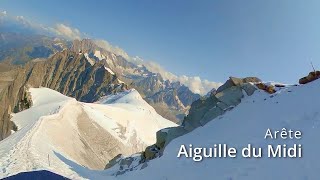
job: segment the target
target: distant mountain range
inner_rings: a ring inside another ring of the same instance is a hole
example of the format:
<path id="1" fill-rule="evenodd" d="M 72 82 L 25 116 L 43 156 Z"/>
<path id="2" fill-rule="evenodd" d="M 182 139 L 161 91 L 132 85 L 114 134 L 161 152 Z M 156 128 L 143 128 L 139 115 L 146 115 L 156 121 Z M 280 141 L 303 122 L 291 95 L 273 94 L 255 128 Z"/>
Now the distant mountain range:
<path id="1" fill-rule="evenodd" d="M 89 69 L 96 64 L 103 66 L 108 69 L 109 73 L 115 76 L 128 87 L 137 89 L 146 101 L 155 108 L 157 112 L 167 119 L 177 122 L 184 118 L 192 102 L 198 99 L 200 95 L 194 93 L 187 87 L 178 82 L 171 82 L 168 80 L 164 80 L 160 74 L 151 72 L 144 65 L 138 65 L 133 62 L 106 50 L 96 45 L 95 42 L 89 39 L 80 40 L 76 40 L 72 42 L 66 40 L 39 35 L 27 35 L 15 33 L 9 33 L 0 33 L 2 40 L 0 43 L 0 49 L 3 53 L 0 54 L 0 60 L 4 62 L 8 62 L 13 64 L 20 65 L 28 64 L 28 62 L 32 62 L 31 64 L 48 59 L 49 66 L 56 66 L 55 62 L 59 62 L 57 58 L 62 58 L 64 62 L 69 58 L 81 59 L 71 64 L 67 64 L 63 68 L 65 74 L 74 72 L 66 72 L 75 69 L 71 67 L 76 67 L 84 65 L 79 63 L 88 62 L 85 67 Z M 54 88 L 62 91 L 61 92 L 81 100 L 92 102 L 105 95 L 111 94 L 111 92 L 102 93 L 92 99 L 71 93 L 64 92 L 69 82 L 63 82 Z M 71 76 L 76 80 L 80 77 Z M 53 71 L 59 70 L 63 70 L 58 68 Z M 48 87 L 47 84 L 42 86 Z M 85 86 L 87 84 L 81 84 Z M 66 79 L 61 80 L 66 81 Z"/>
<path id="2" fill-rule="evenodd" d="M 37 35 L 27 35 L 18 33 L 6 32 L 0 32 L 0 61 L 6 61 L 10 62 L 14 64 L 24 64 L 32 60 L 44 58 L 48 58 L 49 56 L 66 48 L 70 46 L 70 42 L 62 39 L 47 37 L 49 36 Z"/>

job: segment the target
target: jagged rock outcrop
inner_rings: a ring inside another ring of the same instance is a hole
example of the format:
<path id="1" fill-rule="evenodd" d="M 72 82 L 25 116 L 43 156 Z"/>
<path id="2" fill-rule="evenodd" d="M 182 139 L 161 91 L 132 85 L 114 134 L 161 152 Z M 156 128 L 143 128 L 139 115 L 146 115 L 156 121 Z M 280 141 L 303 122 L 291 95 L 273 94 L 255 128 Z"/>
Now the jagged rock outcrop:
<path id="1" fill-rule="evenodd" d="M 188 116 L 184 120 L 182 124 L 186 130 L 190 131 L 197 127 L 205 125 L 209 121 L 222 114 L 226 111 L 234 107 L 239 104 L 244 96 L 248 96 L 252 95 L 257 88 L 252 83 L 262 82 L 259 78 L 251 77 L 241 79 L 241 78 L 230 77 L 225 84 L 218 88 L 215 94 L 213 94 L 209 97 L 204 99 L 200 99 L 194 102 L 191 107 Z"/>
<path id="2" fill-rule="evenodd" d="M 164 129 L 157 132 L 157 140 L 156 144 L 148 147 L 143 154 L 145 159 L 150 160 L 160 155 L 166 145 L 172 140 L 193 130 L 198 127 L 203 126 L 210 121 L 215 118 L 223 114 L 227 111 L 233 108 L 239 104 L 244 96 L 251 96 L 258 88 L 254 85 L 261 82 L 261 80 L 257 78 L 253 77 L 241 78 L 230 77 L 230 79 L 226 81 L 226 83 L 219 87 L 216 92 L 211 94 L 209 97 L 203 97 L 192 103 L 189 113 L 184 119 L 181 126 L 169 128 Z"/>
<path id="3" fill-rule="evenodd" d="M 12 83 L 16 76 L 20 68 L 15 67 L 7 63 L 0 63 L 0 140 L 4 139 L 5 138 L 10 135 L 11 131 L 15 129 L 16 128 L 14 124 L 10 121 L 11 115 L 10 115 L 14 108 L 15 107 L 14 102 L 18 101 L 17 95 L 18 93 L 13 93 L 14 91 L 17 92 L 19 91 L 19 89 L 15 89 Z"/>
<path id="4" fill-rule="evenodd" d="M 128 89 L 128 86 L 119 80 L 116 75 L 109 72 L 102 63 L 97 63 L 92 66 L 83 54 L 67 50 L 57 53 L 47 60 L 46 61 L 32 62 L 27 63 L 24 68 L 19 68 L 13 82 L 2 92 L 2 99 L 4 110 L 0 115 L 2 117 L 0 122 L 1 132 L 1 140 L 10 134 L 10 130 L 14 129 L 14 125 L 10 121 L 9 113 L 13 112 L 18 112 L 28 108 L 32 105 L 27 91 L 28 87 L 47 87 L 56 90 L 65 95 L 76 98 L 77 100 L 85 102 L 93 102 L 104 96 L 122 91 Z"/>
<path id="5" fill-rule="evenodd" d="M 309 75 L 300 79 L 299 80 L 299 84 L 306 84 L 320 78 L 320 71 L 315 71 L 311 72 L 308 74 Z"/>
<path id="6" fill-rule="evenodd" d="M 11 130 L 16 130 L 15 124 L 10 121 L 11 117 L 11 113 L 13 112 L 15 113 L 24 110 L 28 108 L 32 105 L 29 94 L 26 90 L 27 90 L 27 87 L 23 85 L 21 86 L 13 83 L 3 90 L 0 98 L 1 100 L 1 107 L 2 107 L 0 111 L 0 140 L 4 139 L 5 138 L 11 134 Z"/>
<path id="7" fill-rule="evenodd" d="M 18 100 L 17 98 L 17 103 L 13 110 L 14 113 L 22 111 L 31 107 L 32 105 L 32 99 L 30 93 L 28 91 L 28 87 L 26 86 L 24 86 L 20 88 L 17 96 Z"/>
<path id="8" fill-rule="evenodd" d="M 218 93 L 233 86 L 237 86 L 247 83 L 258 83 L 262 81 L 259 78 L 255 77 L 238 78 L 234 77 L 230 77 L 224 84 L 217 89 L 216 93 Z"/>

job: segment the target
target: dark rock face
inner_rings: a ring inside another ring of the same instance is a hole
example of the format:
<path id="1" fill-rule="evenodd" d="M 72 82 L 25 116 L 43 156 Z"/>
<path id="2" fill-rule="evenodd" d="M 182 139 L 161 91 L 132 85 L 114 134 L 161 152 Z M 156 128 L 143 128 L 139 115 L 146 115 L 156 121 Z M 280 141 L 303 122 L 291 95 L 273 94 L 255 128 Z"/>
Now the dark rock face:
<path id="1" fill-rule="evenodd" d="M 100 97 L 115 93 L 120 92 L 127 89 L 127 85 L 119 81 L 116 76 L 107 71 L 102 64 L 97 63 L 92 66 L 84 56 L 83 54 L 80 54 L 66 50 L 60 53 L 58 53 L 48 60 L 49 61 L 44 62 L 46 69 L 44 73 L 43 79 L 40 85 L 44 87 L 47 87 L 58 91 L 65 95 L 73 97 L 80 101 L 87 102 L 92 102 L 97 101 Z M 35 68 L 41 68 L 42 64 L 38 63 Z M 33 73 L 31 72 L 30 76 L 32 77 Z M 36 71 L 35 75 L 38 73 Z"/>
<path id="2" fill-rule="evenodd" d="M 83 54 L 81 54 L 67 50 L 55 54 L 55 55 L 48 59 L 49 60 L 37 62 L 30 62 L 26 64 L 24 68 L 19 68 L 14 80 L 3 92 L 1 103 L 5 110 L 0 115 L 1 119 L 0 124 L 0 139 L 3 139 L 10 134 L 10 130 L 14 130 L 14 126 L 10 119 L 9 113 L 14 112 L 18 112 L 28 108 L 32 105 L 31 98 L 27 91 L 28 87 L 47 87 L 56 90 L 65 95 L 76 98 L 77 100 L 85 102 L 92 102 L 97 101 L 100 97 L 116 93 L 128 89 L 127 85 L 119 81 L 115 75 L 106 70 L 103 64 L 97 63 L 92 66 L 88 61 Z"/>
<path id="3" fill-rule="evenodd" d="M 21 87 L 17 97 L 18 97 L 18 101 L 16 105 L 13 110 L 14 114 L 15 113 L 22 111 L 31 107 L 33 102 L 32 103 L 32 99 L 30 93 L 29 94 L 28 89 L 26 86 L 22 86 L 24 87 Z"/>
<path id="4" fill-rule="evenodd" d="M 29 95 L 27 91 L 26 92 L 27 87 L 19 80 L 15 81 L 15 80 L 18 76 L 18 72 L 22 70 L 22 68 L 17 68 L 12 70 L 0 73 L 1 80 L 0 81 L 0 85 L 2 85 L 2 87 L 0 91 L 0 100 L 1 98 L 0 105 L 0 140 L 4 139 L 5 138 L 11 134 L 11 130 L 16 130 L 15 124 L 10 121 L 12 112 L 17 112 L 25 109 L 26 108 L 30 107 L 31 104 Z"/>

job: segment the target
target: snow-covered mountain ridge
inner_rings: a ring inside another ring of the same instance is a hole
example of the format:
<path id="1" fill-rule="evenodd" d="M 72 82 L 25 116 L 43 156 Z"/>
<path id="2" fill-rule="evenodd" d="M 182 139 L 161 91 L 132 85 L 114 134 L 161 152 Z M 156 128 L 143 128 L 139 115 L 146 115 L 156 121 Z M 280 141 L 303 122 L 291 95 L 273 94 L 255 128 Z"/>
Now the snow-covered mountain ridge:
<path id="1" fill-rule="evenodd" d="M 19 130 L 4 140 L 0 142 L 0 162 L 1 166 L 0 177 L 6 177 L 21 172 L 45 169 L 56 172 L 73 179 L 79 179 L 80 177 L 74 170 L 62 161 L 62 157 L 87 168 L 96 170 L 104 168 L 108 161 L 119 154 L 130 155 L 144 150 L 145 147 L 155 142 L 155 134 L 160 129 L 171 126 L 175 126 L 175 124 L 157 114 L 154 109 L 143 100 L 137 91 L 133 90 L 126 91 L 111 97 L 105 97 L 100 102 L 94 103 L 81 103 L 72 98 L 67 97 L 53 90 L 45 88 L 31 88 L 30 91 L 33 103 L 31 108 L 13 115 L 13 119 Z M 114 102 L 108 104 L 109 98 Z"/>

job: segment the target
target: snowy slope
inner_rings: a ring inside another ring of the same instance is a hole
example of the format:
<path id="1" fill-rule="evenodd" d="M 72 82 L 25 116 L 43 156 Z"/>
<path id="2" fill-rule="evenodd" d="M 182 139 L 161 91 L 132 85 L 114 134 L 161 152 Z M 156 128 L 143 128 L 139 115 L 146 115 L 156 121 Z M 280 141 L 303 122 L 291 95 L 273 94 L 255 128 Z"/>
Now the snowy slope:
<path id="1" fill-rule="evenodd" d="M 134 89 L 125 93 L 127 95 L 119 95 L 118 98 L 112 97 L 115 102 L 112 104 L 93 104 L 77 102 L 75 99 L 70 98 L 50 89 L 44 88 L 35 89 L 31 88 L 30 90 L 33 102 L 33 106 L 29 109 L 13 115 L 12 119 L 17 125 L 19 130 L 4 140 L 0 142 L 0 178 L 15 174 L 20 172 L 44 169 L 54 172 L 73 179 L 88 178 L 83 172 L 90 174 L 97 172 L 88 169 L 103 169 L 109 160 L 119 154 L 130 155 L 134 153 L 142 151 L 145 147 L 154 143 L 156 131 L 165 127 L 176 125 L 156 114 L 155 110 L 144 102 L 138 93 Z M 108 97 L 102 100 L 108 101 Z M 136 102 L 131 105 L 130 102 Z"/>
<path id="2" fill-rule="evenodd" d="M 245 97 L 239 105 L 232 110 L 210 122 L 204 126 L 174 140 L 167 146 L 162 157 L 148 162 L 148 166 L 142 170 L 135 170 L 115 177 L 111 175 L 113 170 L 94 171 L 75 163 L 81 160 L 70 156 L 50 139 L 44 130 L 40 131 L 41 125 L 60 119 L 51 117 L 67 114 L 62 111 L 67 107 L 72 107 L 70 113 L 76 113 L 74 108 L 77 103 L 84 108 L 86 113 L 92 116 L 96 116 L 95 120 L 96 124 L 111 132 L 112 128 L 114 134 L 119 133 L 118 127 L 129 122 L 125 117 L 120 121 L 101 122 L 102 116 L 106 116 L 110 119 L 119 119 L 124 112 L 114 113 L 121 108 L 126 109 L 131 112 L 136 110 L 140 115 L 135 117 L 144 117 L 144 113 L 148 114 L 150 106 L 145 107 L 144 103 L 134 91 L 130 91 L 107 98 L 102 99 L 95 104 L 89 104 L 79 103 L 74 100 L 62 98 L 50 103 L 41 100 L 35 101 L 34 107 L 21 113 L 26 113 L 24 117 L 29 117 L 33 113 L 27 113 L 43 107 L 45 113 L 55 112 L 59 113 L 44 117 L 39 121 L 33 121 L 29 124 L 21 121 L 20 130 L 0 144 L 1 177 L 21 171 L 29 171 L 35 169 L 48 169 L 59 174 L 75 179 L 81 178 L 90 179 L 109 179 L 132 180 L 155 179 L 165 180 L 194 179 L 316 179 L 320 176 L 319 156 L 320 148 L 318 141 L 320 134 L 320 98 L 319 94 L 320 80 L 301 86 L 290 86 L 283 88 L 275 94 L 271 95 L 261 91 L 257 91 L 251 96 Z M 249 143 L 256 147 L 261 147 L 265 149 L 268 144 L 276 145 L 285 143 L 288 147 L 295 143 L 303 145 L 303 158 L 269 158 L 265 155 L 261 158 L 244 159 L 239 154 L 237 158 L 209 158 L 199 162 L 195 162 L 190 158 L 177 158 L 178 150 L 182 144 L 188 145 L 192 143 L 194 147 L 210 147 L 220 143 L 225 143 L 239 150 Z M 265 140 L 264 136 L 268 128 L 280 130 L 284 128 L 303 131 L 302 139 L 298 140 Z M 146 134 L 152 133 L 148 131 L 136 134 L 140 141 L 148 142 Z M 121 141 L 129 142 L 128 137 L 133 133 L 127 132 L 120 136 Z M 137 122 L 129 125 L 137 129 L 142 127 L 138 120 Z M 158 124 L 159 127 L 167 125 L 166 121 Z M 21 114 L 19 113 L 13 117 L 19 125 L 17 117 Z M 47 156 L 48 153 L 50 158 L 50 166 L 48 165 Z M 91 110 L 98 113 L 86 112 Z M 64 135 L 70 133 L 60 132 Z M 70 147 L 70 141 L 67 141 Z"/>
<path id="3" fill-rule="evenodd" d="M 188 134 L 176 139 L 167 146 L 163 156 L 150 162 L 148 166 L 144 170 L 130 172 L 118 177 L 120 179 L 172 179 L 176 180 L 183 179 L 284 179 L 319 179 L 320 175 L 319 157 L 320 147 L 318 141 L 320 134 L 320 97 L 319 93 L 320 87 L 320 80 L 318 80 L 302 86 L 284 88 L 275 95 L 270 95 L 260 91 L 254 93 L 254 95 L 247 97 L 235 108 L 201 128 L 199 128 Z M 176 158 L 181 144 L 187 145 L 191 144 L 195 147 L 213 147 L 213 144 L 225 143 L 240 150 L 249 143 L 256 147 L 261 147 L 266 151 L 266 145 L 271 144 L 275 145 L 282 144 L 287 144 L 288 147 L 295 143 L 303 146 L 303 158 L 268 158 L 266 153 L 260 158 L 256 158 L 246 159 L 241 157 L 241 153 L 235 158 L 211 158 L 205 159 L 201 162 L 194 162 L 189 158 Z M 264 137 L 268 128 L 275 130 L 281 130 L 283 128 L 303 131 L 301 140 L 285 140 L 281 139 L 273 140 L 265 140 Z"/>
<path id="4" fill-rule="evenodd" d="M 113 121 L 119 125 L 115 129 L 118 134 L 121 128 L 126 128 L 126 132 L 119 135 L 125 136 L 121 139 L 123 139 L 127 142 L 124 143 L 129 143 L 130 139 L 136 134 L 136 139 L 131 139 L 131 141 L 134 140 L 140 141 L 146 144 L 150 145 L 156 143 L 156 137 L 154 133 L 163 127 L 170 127 L 177 126 L 176 124 L 170 121 L 163 118 L 157 114 L 153 107 L 152 107 L 146 102 L 143 99 L 137 91 L 133 89 L 127 91 L 103 98 L 95 104 L 85 104 L 87 105 L 85 109 L 89 111 L 88 107 L 90 107 L 96 111 L 95 113 L 89 113 L 95 116 L 102 115 L 111 119 L 116 121 Z M 107 129 L 111 127 L 114 129 L 114 127 L 108 124 L 104 124 L 97 122 L 103 127 Z M 99 120 L 99 118 L 97 117 L 93 119 Z"/>

